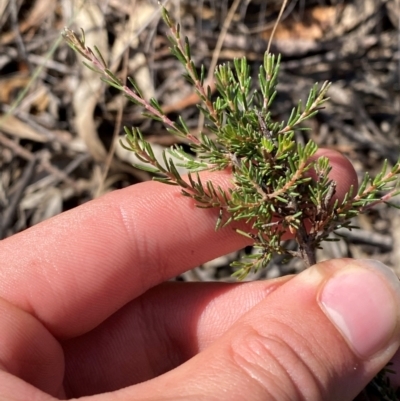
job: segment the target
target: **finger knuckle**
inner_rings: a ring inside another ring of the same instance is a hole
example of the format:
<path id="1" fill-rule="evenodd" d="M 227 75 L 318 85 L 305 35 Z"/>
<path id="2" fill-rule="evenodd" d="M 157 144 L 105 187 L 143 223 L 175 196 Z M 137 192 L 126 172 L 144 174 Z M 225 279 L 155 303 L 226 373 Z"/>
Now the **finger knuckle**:
<path id="1" fill-rule="evenodd" d="M 245 334 L 234 340 L 231 350 L 231 357 L 234 364 L 261 389 L 265 391 L 267 399 L 276 400 L 312 400 L 323 399 L 323 387 L 320 382 L 317 368 L 321 363 L 317 355 L 313 355 L 309 341 L 296 332 L 291 326 L 276 322 L 273 333 L 285 333 L 285 335 L 279 335 L 262 332 L 253 327 L 249 328 Z M 276 326 L 278 323 L 279 330 Z"/>

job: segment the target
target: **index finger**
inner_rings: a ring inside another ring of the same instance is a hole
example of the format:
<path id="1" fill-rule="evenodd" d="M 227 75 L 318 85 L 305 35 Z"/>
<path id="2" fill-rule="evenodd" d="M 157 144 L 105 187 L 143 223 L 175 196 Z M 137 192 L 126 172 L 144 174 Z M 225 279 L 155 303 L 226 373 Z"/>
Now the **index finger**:
<path id="1" fill-rule="evenodd" d="M 112 193 L 57 216 L 5 240 L 0 243 L 1 266 L 0 271 L 0 296 L 38 317 L 55 335 L 74 336 L 90 330 L 119 308 L 151 287 L 215 257 L 246 245 L 246 239 L 233 232 L 232 227 L 215 232 L 216 210 L 201 210 L 195 207 L 192 200 L 181 196 L 179 188 L 165 185 L 155 182 L 145 182 Z M 216 174 L 214 178 L 221 185 L 229 180 L 229 174 Z"/>
<path id="2" fill-rule="evenodd" d="M 2 263 L 0 270 L 0 296 L 39 318 L 54 335 L 65 337 L 77 336 L 92 329 L 125 304 L 151 287 L 206 261 L 244 246 L 247 240 L 229 227 L 216 231 L 214 229 L 218 211 L 212 210 L 200 210 L 195 207 L 192 200 L 181 196 L 179 188 L 152 182 L 146 182 L 112 193 L 48 220 L 0 243 L 0 252 Z M 336 152 L 329 151 L 333 169 L 331 175 L 338 183 L 337 192 L 343 195 L 357 178 L 350 163 Z M 226 173 L 215 173 L 212 177 L 214 184 L 225 187 L 229 186 L 230 175 Z"/>

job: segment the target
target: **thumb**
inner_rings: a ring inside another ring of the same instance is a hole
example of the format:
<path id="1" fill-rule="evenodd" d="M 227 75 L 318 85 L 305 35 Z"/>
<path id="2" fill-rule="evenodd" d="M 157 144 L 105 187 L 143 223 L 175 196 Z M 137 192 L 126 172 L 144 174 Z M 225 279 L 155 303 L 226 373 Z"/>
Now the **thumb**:
<path id="1" fill-rule="evenodd" d="M 396 352 L 400 341 L 400 286 L 397 277 L 386 267 L 378 262 L 344 259 L 328 261 L 318 264 L 301 273 L 277 289 L 242 317 L 221 337 L 210 347 L 173 371 L 150 381 L 119 391 L 126 392 L 125 396 L 160 400 L 164 399 L 229 400 L 291 400 L 352 400 L 385 365 Z"/>

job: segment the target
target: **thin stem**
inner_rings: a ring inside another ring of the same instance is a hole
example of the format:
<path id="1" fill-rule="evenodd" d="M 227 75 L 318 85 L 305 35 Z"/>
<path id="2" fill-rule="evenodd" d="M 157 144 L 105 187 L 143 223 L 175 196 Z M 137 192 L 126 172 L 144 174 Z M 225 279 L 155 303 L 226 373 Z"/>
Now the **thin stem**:
<path id="1" fill-rule="evenodd" d="M 195 88 L 198 93 L 203 101 L 207 109 L 212 117 L 214 123 L 218 128 L 222 128 L 218 120 L 218 114 L 213 105 L 210 99 L 208 98 L 207 93 L 204 87 L 198 79 L 197 74 L 193 71 L 192 60 L 187 57 L 185 49 L 181 39 L 178 39 L 179 35 L 175 26 L 171 24 L 170 29 L 175 39 L 175 42 L 177 47 L 183 56 L 185 60 L 185 64 L 184 66 L 186 71 L 194 83 Z"/>

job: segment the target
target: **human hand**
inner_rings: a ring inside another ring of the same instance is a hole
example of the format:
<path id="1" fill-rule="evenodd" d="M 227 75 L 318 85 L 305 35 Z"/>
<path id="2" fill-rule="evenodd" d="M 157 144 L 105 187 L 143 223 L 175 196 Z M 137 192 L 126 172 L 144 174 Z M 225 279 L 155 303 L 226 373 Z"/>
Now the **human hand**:
<path id="1" fill-rule="evenodd" d="M 246 238 L 237 235 L 230 227 L 214 232 L 216 213 L 196 209 L 190 200 L 181 196 L 177 188 L 150 182 L 117 191 L 40 224 L 0 243 L 0 399 L 42 401 L 91 395 L 93 401 L 130 400 L 305 400 L 352 400 L 393 355 L 399 346 L 399 320 L 400 298 L 398 280 L 384 267 L 368 262 L 337 260 L 321 263 L 296 276 L 267 281 L 231 284 L 217 283 L 181 283 L 165 281 L 201 263 L 246 245 Z M 332 176 L 338 183 L 338 197 L 342 196 L 355 180 L 354 172 L 347 161 L 333 152 L 325 151 L 333 166 Z M 222 185 L 227 185 L 229 177 L 221 173 L 212 176 Z"/>

